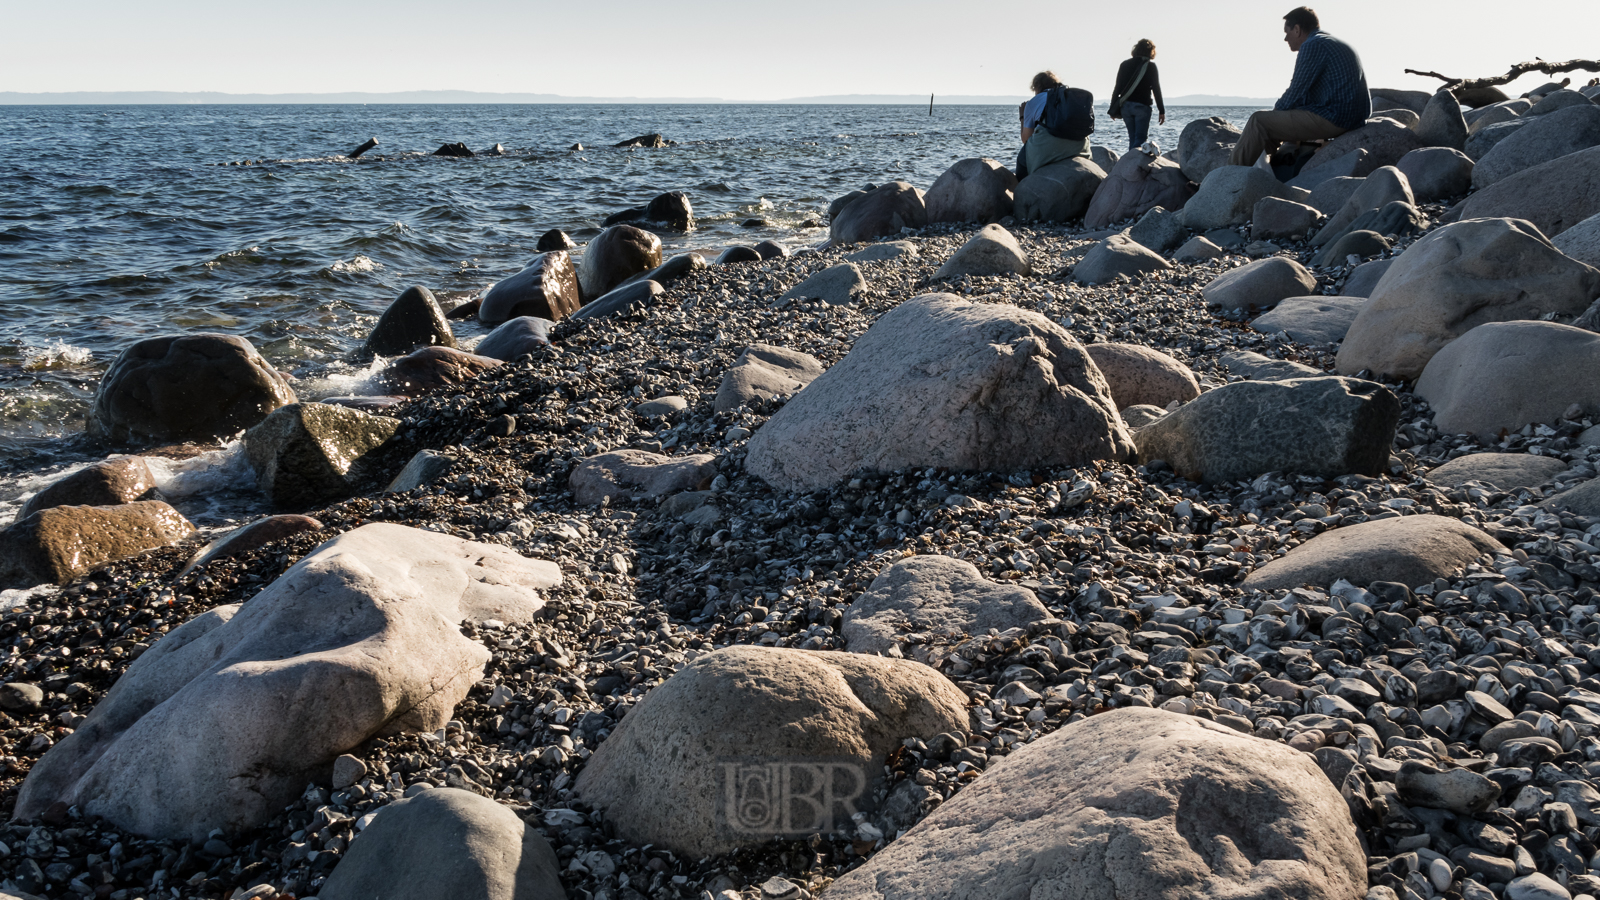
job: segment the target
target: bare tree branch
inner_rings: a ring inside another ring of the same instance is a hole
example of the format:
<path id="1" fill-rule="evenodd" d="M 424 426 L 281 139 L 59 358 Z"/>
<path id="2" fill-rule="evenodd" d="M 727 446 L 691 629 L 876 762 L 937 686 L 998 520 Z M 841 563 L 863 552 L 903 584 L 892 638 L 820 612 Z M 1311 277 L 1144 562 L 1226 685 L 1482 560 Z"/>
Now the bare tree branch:
<path id="1" fill-rule="evenodd" d="M 1600 60 L 1572 60 L 1564 62 L 1549 62 L 1540 60 L 1515 64 L 1504 76 L 1474 79 L 1465 79 L 1453 78 L 1437 73 L 1406 69 L 1405 73 L 1440 79 L 1445 82 L 1445 86 L 1453 92 L 1506 84 L 1526 74 L 1533 72 L 1542 72 L 1546 74 L 1553 74 L 1576 71 L 1600 72 Z"/>

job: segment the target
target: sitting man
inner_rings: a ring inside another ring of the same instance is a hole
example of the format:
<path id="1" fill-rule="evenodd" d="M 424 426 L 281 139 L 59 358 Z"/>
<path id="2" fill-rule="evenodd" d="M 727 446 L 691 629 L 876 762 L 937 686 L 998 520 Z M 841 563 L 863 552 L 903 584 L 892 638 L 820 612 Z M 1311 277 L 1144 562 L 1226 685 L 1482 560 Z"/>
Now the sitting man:
<path id="1" fill-rule="evenodd" d="M 1281 142 L 1331 139 L 1362 125 L 1371 114 L 1371 99 L 1360 60 L 1354 48 L 1321 30 L 1316 12 L 1307 7 L 1296 8 L 1285 16 L 1285 40 L 1291 51 L 1299 54 L 1291 84 L 1272 110 L 1253 113 L 1232 153 L 1232 165 L 1252 165 L 1275 150 Z"/>

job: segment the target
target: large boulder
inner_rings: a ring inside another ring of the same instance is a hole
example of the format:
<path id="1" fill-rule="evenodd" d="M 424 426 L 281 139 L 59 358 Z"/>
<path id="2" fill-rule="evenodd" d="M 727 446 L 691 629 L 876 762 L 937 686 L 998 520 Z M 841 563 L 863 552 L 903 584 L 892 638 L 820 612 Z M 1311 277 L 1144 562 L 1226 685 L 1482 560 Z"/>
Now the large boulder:
<path id="1" fill-rule="evenodd" d="M 928 224 L 928 216 L 923 194 L 907 182 L 897 181 L 879 186 L 852 201 L 833 217 L 830 226 L 830 239 L 837 246 L 897 235 L 905 228 L 920 229 Z"/>
<path id="2" fill-rule="evenodd" d="M 114 506 L 54 506 L 30 514 L 0 532 L 0 590 L 27 588 L 43 584 L 63 585 L 107 563 L 178 542 L 195 532 L 192 524 L 168 504 L 158 500 L 145 500 Z"/>
<path id="3" fill-rule="evenodd" d="M 1577 90 L 1559 89 L 1545 94 L 1527 111 L 1526 116 L 1540 116 L 1573 106 L 1593 106 L 1592 100 Z"/>
<path id="4" fill-rule="evenodd" d="M 634 314 L 652 306 L 665 291 L 662 285 L 654 280 L 644 279 L 630 281 L 587 303 L 571 315 L 571 319 L 578 321 Z"/>
<path id="5" fill-rule="evenodd" d="M 1550 240 L 1554 246 L 1569 257 L 1592 267 L 1600 268 L 1600 213 L 1564 231 Z"/>
<path id="6" fill-rule="evenodd" d="M 867 590 L 844 610 L 840 632 L 850 652 L 885 655 L 915 633 L 918 641 L 902 648 L 919 662 L 938 665 L 940 650 L 968 641 L 973 636 L 1027 625 L 1053 617 L 1031 590 L 1018 586 L 987 581 L 971 563 L 945 556 L 920 554 L 896 563 L 877 576 Z"/>
<path id="7" fill-rule="evenodd" d="M 1194 182 L 1201 183 L 1213 170 L 1229 165 L 1232 152 L 1242 134 L 1241 130 L 1222 117 L 1213 116 L 1205 119 L 1196 119 L 1188 123 L 1181 131 L 1177 148 L 1177 158 L 1185 175 Z"/>
<path id="8" fill-rule="evenodd" d="M 588 298 L 599 298 L 636 275 L 647 272 L 662 264 L 661 240 L 653 233 L 628 225 L 614 225 L 606 229 L 589 242 L 585 249 L 577 274 L 581 296 Z"/>
<path id="9" fill-rule="evenodd" d="M 672 191 L 654 197 L 645 208 L 644 219 L 671 231 L 686 232 L 694 229 L 695 221 L 691 203 L 687 194 L 681 191 Z"/>
<path id="10" fill-rule="evenodd" d="M 1171 263 L 1148 248 L 1142 246 L 1124 234 L 1118 233 L 1107 237 L 1092 247 L 1072 269 L 1073 280 L 1083 284 L 1104 284 L 1112 282 L 1119 274 L 1130 278 L 1173 268 Z"/>
<path id="11" fill-rule="evenodd" d="M 1287 183 L 1292 187 L 1303 190 L 1314 191 L 1331 180 L 1338 178 L 1362 178 L 1376 167 L 1367 163 L 1369 155 L 1365 149 L 1357 148 L 1318 168 L 1305 168 Z"/>
<path id="12" fill-rule="evenodd" d="M 465 789 L 432 789 L 382 807 L 381 812 L 359 835 L 316 894 L 322 900 L 435 900 L 446 897 L 456 900 L 566 900 L 559 877 L 560 863 L 547 840 L 509 808 Z"/>
<path id="13" fill-rule="evenodd" d="M 162 336 L 139 341 L 120 352 L 98 384 L 86 426 L 91 437 L 118 442 L 158 442 L 209 441 L 232 435 L 260 421 L 275 409 L 295 402 L 295 395 L 284 378 L 244 338 L 219 334 L 200 334 L 185 336 Z"/>
<path id="14" fill-rule="evenodd" d="M 702 254 L 697 252 L 684 252 L 673 256 L 652 270 L 634 276 L 623 284 L 634 283 L 641 280 L 650 280 L 664 286 L 680 278 L 709 268 L 710 264 Z"/>
<path id="15" fill-rule="evenodd" d="M 1337 377 L 1317 377 L 1291 380 L 1238 382 L 1216 388 L 1138 432 L 1136 437 L 1140 461 L 1165 460 L 1181 477 L 1213 484 L 1248 479 L 1271 471 L 1330 478 L 1348 474 L 1381 475 L 1387 464 L 1400 412 L 1399 400 L 1387 388 L 1373 382 Z"/>
<path id="16" fill-rule="evenodd" d="M 1459 219 L 1507 217 L 1527 220 L 1548 238 L 1553 238 L 1567 229 L 1600 212 L 1600 146 L 1591 148 L 1526 169 L 1468 197 L 1460 207 Z"/>
<path id="17" fill-rule="evenodd" d="M 1375 582 L 1397 582 L 1416 587 L 1438 579 L 1455 577 L 1484 553 L 1509 553 L 1508 549 L 1483 531 L 1454 518 L 1434 515 L 1416 515 L 1370 521 L 1335 529 L 1315 537 L 1250 574 L 1241 585 L 1247 590 L 1289 589 L 1309 585 L 1323 590 L 1342 578 L 1360 587 Z"/>
<path id="18" fill-rule="evenodd" d="M 717 474 L 715 457 L 711 454 L 671 457 L 639 450 L 617 450 L 587 458 L 576 466 L 569 477 L 569 485 L 576 503 L 586 506 L 598 505 L 608 499 L 613 503 L 624 501 L 654 500 L 681 491 L 706 489 Z"/>
<path id="19" fill-rule="evenodd" d="M 365 341 L 363 348 L 365 355 L 396 356 L 424 346 L 454 347 L 456 342 L 444 312 L 431 292 L 425 287 L 413 286 L 402 293 L 383 313 Z"/>
<path id="20" fill-rule="evenodd" d="M 1468 134 L 1468 128 L 1460 103 L 1449 90 L 1439 90 L 1428 102 L 1422 113 L 1420 123 L 1415 129 L 1419 138 L 1429 147 L 1448 148 L 1458 151 L 1464 150 Z"/>
<path id="21" fill-rule="evenodd" d="M 1473 187 L 1481 190 L 1522 171 L 1600 144 L 1600 106 L 1588 102 L 1583 106 L 1564 108 L 1529 120 L 1525 126 L 1498 143 L 1478 160 L 1473 172 Z"/>
<path id="22" fill-rule="evenodd" d="M 1525 221 L 1499 218 L 1462 220 L 1437 229 L 1410 246 L 1386 272 L 1351 327 L 1337 357 L 1337 371 L 1351 375 L 1367 370 L 1387 377 L 1415 379 L 1439 349 L 1476 326 L 1489 322 L 1536 318 L 1549 313 L 1580 314 L 1600 292 L 1600 272 L 1566 258 Z"/>
<path id="23" fill-rule="evenodd" d="M 1347 174 L 1364 176 L 1381 167 L 1394 165 L 1407 153 L 1425 145 L 1416 132 L 1391 119 L 1373 119 L 1362 126 L 1334 138 L 1317 151 L 1304 167 L 1302 173 L 1313 172 L 1334 164 L 1342 157 L 1359 150 L 1366 152 L 1361 167 Z"/>
<path id="24" fill-rule="evenodd" d="M 159 498 L 155 478 L 144 458 L 135 456 L 108 459 L 82 468 L 51 483 L 27 499 L 15 517 L 18 522 L 41 510 L 63 505 L 109 506 Z"/>
<path id="25" fill-rule="evenodd" d="M 1246 224 L 1257 203 L 1268 196 L 1291 200 L 1296 199 L 1294 191 L 1279 181 L 1268 171 L 1250 166 L 1223 166 L 1206 175 L 1199 189 L 1180 212 L 1185 226 L 1192 230 L 1201 231 Z"/>
<path id="26" fill-rule="evenodd" d="M 1268 308 L 1288 297 L 1299 297 L 1311 294 L 1316 289 L 1316 279 L 1306 268 L 1293 260 L 1283 257 L 1271 257 L 1255 261 L 1224 273 L 1214 279 L 1202 289 L 1201 293 L 1208 307 L 1225 309 Z"/>
<path id="27" fill-rule="evenodd" d="M 1465 194 L 1471 189 L 1474 162 L 1459 150 L 1446 147 L 1430 147 L 1411 151 L 1396 166 L 1405 175 L 1417 203 L 1430 203 Z"/>
<path id="28" fill-rule="evenodd" d="M 825 369 L 820 361 L 806 353 L 764 344 L 755 344 L 744 349 L 731 367 L 725 372 L 714 401 L 714 409 L 719 412 L 734 410 L 755 400 L 796 393 L 820 376 Z"/>
<path id="29" fill-rule="evenodd" d="M 1473 481 L 1486 482 L 1505 492 L 1549 483 L 1557 474 L 1567 470 L 1568 464 L 1558 458 L 1521 453 L 1472 453 L 1452 460 L 1427 473 L 1424 477 L 1429 482 L 1447 487 L 1458 487 Z"/>
<path id="30" fill-rule="evenodd" d="M 1158 206 L 1170 210 L 1180 210 L 1195 192 L 1195 187 L 1177 164 L 1169 160 L 1133 149 L 1120 158 L 1097 189 L 1084 216 L 1084 227 L 1090 229 L 1104 229 L 1113 223 L 1136 218 Z"/>
<path id="31" fill-rule="evenodd" d="M 1019 222 L 1067 222 L 1079 219 L 1085 215 L 1096 192 L 1106 176 L 1104 170 L 1089 159 L 1077 157 L 1045 165 L 1020 181 L 1015 192 L 1014 215 Z"/>
<path id="32" fill-rule="evenodd" d="M 1251 321 L 1251 328 L 1264 334 L 1284 333 L 1297 342 L 1309 344 L 1333 343 L 1343 340 L 1360 309 L 1367 301 L 1363 297 L 1323 296 L 1285 298 L 1275 308 Z"/>
<path id="33" fill-rule="evenodd" d="M 68 804 L 132 832 L 161 838 L 205 841 L 214 828 L 237 834 L 264 825 L 313 782 L 327 782 L 335 759 L 379 735 L 442 730 L 472 685 L 481 679 L 491 653 L 457 628 L 462 621 L 529 623 L 544 603 L 537 592 L 561 582 L 555 564 L 524 559 L 506 548 L 389 524 L 368 524 L 326 542 L 246 603 L 216 607 L 179 626 L 138 658 L 84 720 L 34 765 L 17 798 L 16 816 L 34 818 L 56 803 Z"/>
<path id="34" fill-rule="evenodd" d="M 1186 232 L 1178 215 L 1161 207 L 1155 207 L 1146 212 L 1126 233 L 1130 239 L 1153 252 L 1160 254 L 1170 253 L 1184 243 Z"/>
<path id="35" fill-rule="evenodd" d="M 393 361 L 375 376 L 374 382 L 389 395 L 411 397 L 442 389 L 456 389 L 485 372 L 502 365 L 501 360 L 446 347 L 425 347 Z"/>
<path id="36" fill-rule="evenodd" d="M 1027 256 L 1014 236 L 998 223 L 986 226 L 960 247 L 934 274 L 935 280 L 964 275 L 989 276 L 1017 274 L 1026 276 L 1032 272 Z"/>
<path id="37" fill-rule="evenodd" d="M 1416 393 L 1428 401 L 1434 410 L 1436 426 L 1444 433 L 1469 433 L 1491 438 L 1529 424 L 1554 424 L 1574 404 L 1587 416 L 1600 415 L 1600 334 L 1552 322 L 1510 321 L 1484 324 L 1470 330 L 1434 355 L 1416 382 Z"/>
<path id="38" fill-rule="evenodd" d="M 909 466 L 939 466 L 965 470 L 1006 471 L 1053 465 L 1081 465 L 1096 459 L 1125 459 L 1133 444 L 1118 416 L 1106 382 L 1081 345 L 1062 328 L 1039 314 L 1004 305 L 973 303 L 949 294 L 932 294 L 906 301 L 877 320 L 844 358 L 800 392 L 758 430 L 747 447 L 746 469 L 782 490 L 812 490 L 833 485 L 859 469 L 890 471 Z"/>
<path id="39" fill-rule="evenodd" d="M 1355 193 L 1366 183 L 1364 177 L 1339 176 L 1327 179 L 1316 186 L 1304 202 L 1328 217 L 1340 211 Z"/>
<path id="40" fill-rule="evenodd" d="M 1328 221 L 1310 242 L 1313 247 L 1321 247 L 1337 240 L 1352 229 L 1352 223 L 1367 212 L 1380 209 L 1392 202 L 1400 201 L 1409 204 L 1414 204 L 1414 197 L 1406 176 L 1396 167 L 1386 166 L 1375 170 L 1365 178 L 1360 186 L 1337 212 L 1331 215 Z"/>
<path id="41" fill-rule="evenodd" d="M 477 314 L 479 321 L 492 328 L 515 318 L 526 316 L 559 321 L 570 315 L 582 305 L 578 275 L 566 250 L 557 250 L 540 254 L 526 267 L 514 275 L 495 284 L 484 298 Z M 594 252 L 594 245 L 601 240 L 598 236 L 590 246 L 590 252 Z M 600 293 L 591 292 L 588 296 L 599 297 Z"/>
<path id="42" fill-rule="evenodd" d="M 968 158 L 957 162 L 937 179 L 924 197 L 928 222 L 991 223 L 1012 214 L 1017 178 L 1009 169 L 992 159 Z"/>
<path id="43" fill-rule="evenodd" d="M 306 402 L 282 408 L 245 433 L 243 441 L 245 456 L 256 473 L 257 485 L 278 507 L 308 508 L 352 494 L 369 473 L 366 457 L 391 438 L 401 424 L 399 419 L 373 415 L 348 407 Z"/>
<path id="44" fill-rule="evenodd" d="M 827 900 L 958 900 L 976 897 L 1093 900 L 1265 900 L 1356 900 L 1367 892 L 1366 856 L 1347 804 L 1310 754 L 1240 733 L 1222 724 L 1154 709 L 1129 708 L 1089 717 L 1015 750 L 861 866 L 839 877 L 826 892 Z"/>
<path id="45" fill-rule="evenodd" d="M 1266 241 L 1282 239 L 1299 240 L 1309 234 L 1322 218 L 1322 214 L 1315 208 L 1306 204 L 1274 197 L 1266 197 L 1257 203 L 1253 210 L 1251 218 L 1251 239 L 1258 241 Z"/>
<path id="46" fill-rule="evenodd" d="M 867 281 L 859 266 L 851 262 L 844 262 L 829 267 L 813 274 L 785 292 L 779 300 L 820 300 L 830 305 L 846 305 L 854 303 L 867 287 Z"/>
<path id="47" fill-rule="evenodd" d="M 506 321 L 494 329 L 472 349 L 475 355 L 510 363 L 526 354 L 532 354 L 549 345 L 549 333 L 556 323 L 545 319 L 523 316 Z"/>
<path id="48" fill-rule="evenodd" d="M 1108 383 L 1112 399 L 1120 410 L 1139 405 L 1152 405 L 1164 408 L 1174 402 L 1185 403 L 1200 395 L 1198 381 L 1190 368 L 1165 353 L 1140 345 L 1116 343 L 1086 344 L 1085 349 Z"/>
<path id="49" fill-rule="evenodd" d="M 930 739 L 939 734 L 967 730 L 966 696 L 935 670 L 914 662 L 847 653 L 739 646 L 721 649 L 696 659 L 643 697 L 592 755 L 574 785 L 578 797 L 600 810 L 621 837 L 636 844 L 651 844 L 697 859 L 771 841 L 854 828 L 852 812 L 872 813 L 887 756 L 909 738 Z"/>
<path id="50" fill-rule="evenodd" d="M 1482 160 L 1486 154 L 1501 142 L 1515 134 L 1530 123 L 1531 119 L 1514 116 L 1505 121 L 1494 122 L 1486 119 L 1478 128 L 1473 129 L 1464 149 L 1465 154 L 1476 162 Z"/>

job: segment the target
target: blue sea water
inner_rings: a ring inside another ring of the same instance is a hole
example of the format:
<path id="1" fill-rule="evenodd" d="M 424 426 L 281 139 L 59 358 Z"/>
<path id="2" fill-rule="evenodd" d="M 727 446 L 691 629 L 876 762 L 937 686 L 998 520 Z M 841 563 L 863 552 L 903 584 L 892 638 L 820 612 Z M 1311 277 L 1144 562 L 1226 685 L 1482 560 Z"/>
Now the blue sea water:
<path id="1" fill-rule="evenodd" d="M 245 336 L 280 368 L 307 380 L 301 391 L 335 393 L 363 374 L 339 364 L 394 297 L 411 284 L 464 295 L 513 273 L 530 259 L 539 234 L 560 227 L 582 244 L 607 215 L 673 189 L 689 193 L 700 227 L 686 235 L 662 235 L 668 250 L 720 248 L 772 238 L 796 248 L 822 241 L 827 230 L 801 224 L 821 217 L 830 199 L 867 183 L 903 179 L 926 189 L 954 160 L 974 156 L 1015 160 L 1018 112 L 1005 106 L 909 106 L 721 105 L 222 105 L 216 106 L 0 106 L 0 473 L 41 472 L 92 452 L 82 444 L 83 417 L 100 374 L 123 346 L 162 333 L 216 331 Z M 1248 110 L 1177 107 L 1151 137 L 1167 148 L 1193 118 L 1221 114 L 1241 123 Z M 503 144 L 505 156 L 458 160 L 428 155 L 440 145 L 460 140 L 476 151 Z M 614 149 L 615 142 L 655 131 L 676 143 L 663 149 Z M 1098 139 L 1120 151 L 1126 133 L 1102 114 Z M 343 155 L 373 135 L 381 146 L 355 162 Z M 758 216 L 770 224 L 753 228 L 741 224 Z"/>

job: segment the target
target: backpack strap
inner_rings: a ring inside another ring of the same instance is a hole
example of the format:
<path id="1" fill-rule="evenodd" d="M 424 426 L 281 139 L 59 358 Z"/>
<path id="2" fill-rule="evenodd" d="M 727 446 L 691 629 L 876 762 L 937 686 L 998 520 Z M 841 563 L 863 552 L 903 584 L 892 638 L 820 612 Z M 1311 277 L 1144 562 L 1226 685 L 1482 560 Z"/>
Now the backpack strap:
<path id="1" fill-rule="evenodd" d="M 1143 78 L 1146 73 L 1151 61 L 1147 58 L 1141 66 L 1136 76 L 1129 85 L 1126 90 L 1117 95 L 1118 98 L 1126 97 L 1129 94 L 1141 83 Z"/>

